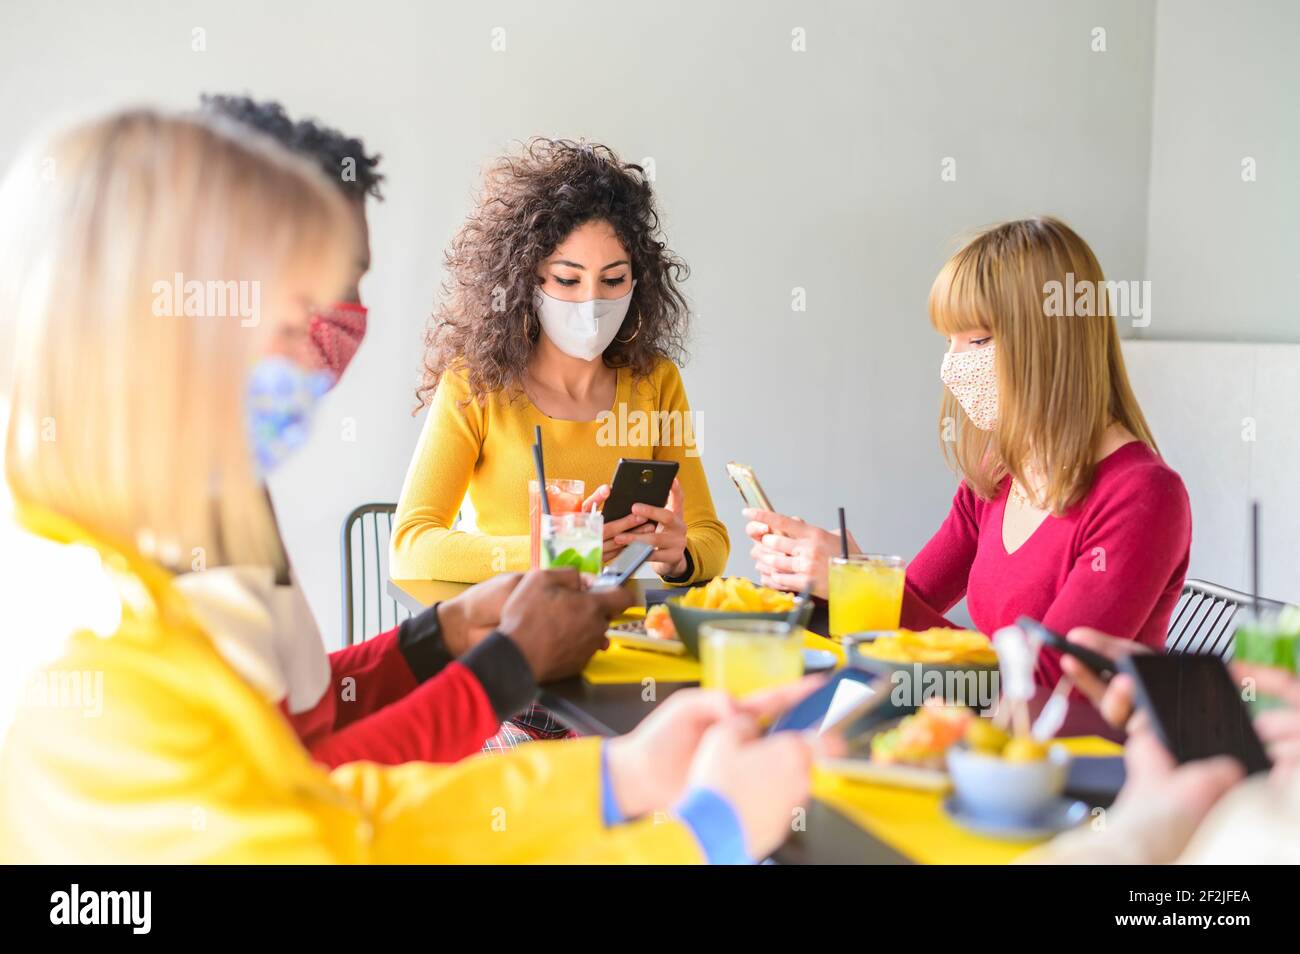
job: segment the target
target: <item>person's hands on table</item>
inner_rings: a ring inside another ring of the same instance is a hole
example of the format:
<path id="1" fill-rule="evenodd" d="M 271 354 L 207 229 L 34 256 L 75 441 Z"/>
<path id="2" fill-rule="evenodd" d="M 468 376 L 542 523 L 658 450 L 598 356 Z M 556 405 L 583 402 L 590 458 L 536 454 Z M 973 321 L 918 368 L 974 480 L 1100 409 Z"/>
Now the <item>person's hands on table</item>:
<path id="1" fill-rule="evenodd" d="M 838 532 L 827 531 L 799 519 L 756 508 L 744 508 L 743 515 L 747 518 L 746 533 L 756 544 L 750 549 L 763 586 L 797 592 L 809 586 L 813 595 L 828 599 L 828 571 L 830 558 L 841 554 L 841 544 Z M 848 536 L 849 553 L 861 553 L 860 549 L 850 532 Z"/>
<path id="2" fill-rule="evenodd" d="M 632 511 L 627 520 L 638 519 L 641 523 L 630 529 L 621 529 L 612 537 L 619 550 L 632 543 L 641 542 L 654 546 L 655 552 L 647 564 L 662 578 L 682 577 L 687 568 L 686 558 L 687 530 L 684 518 L 684 493 L 679 481 L 674 479 L 666 507 L 657 507 L 640 503 L 633 504 Z M 614 526 L 624 522 L 615 521 Z"/>
<path id="3" fill-rule="evenodd" d="M 634 595 L 625 587 L 592 593 L 584 588 L 579 574 L 573 567 L 530 571 L 519 581 L 504 603 L 498 628 L 518 646 L 538 684 L 578 674 L 596 651 L 608 645 L 606 633 L 610 619 L 631 605 Z"/>
<path id="4" fill-rule="evenodd" d="M 444 643 L 451 654 L 458 658 L 498 627 L 504 605 L 523 577 L 521 573 L 504 573 L 470 587 L 456 597 L 436 604 L 432 611 L 436 613 Z"/>
<path id="5" fill-rule="evenodd" d="M 839 739 L 817 740 L 798 732 L 780 733 L 771 739 L 784 740 L 770 747 L 758 738 L 760 726 L 800 700 L 824 682 L 824 677 L 812 676 L 794 684 L 755 694 L 738 702 L 718 691 L 697 689 L 679 690 L 662 703 L 633 732 L 609 741 L 607 754 L 616 803 L 628 818 L 675 807 L 692 785 L 707 787 L 726 799 L 738 813 L 750 853 L 759 858 L 777 847 L 789 832 L 791 814 L 808 791 L 812 753 L 836 754 Z M 773 790 L 769 777 L 782 779 Z"/>
<path id="6" fill-rule="evenodd" d="M 724 798 L 733 808 L 743 829 L 747 854 L 754 859 L 765 858 L 785 841 L 792 831 L 796 809 L 807 807 L 813 762 L 817 757 L 843 755 L 844 742 L 838 735 L 820 736 L 811 732 L 784 731 L 765 736 L 759 719 L 746 710 L 710 727 L 701 739 L 688 778 L 688 787 L 707 788 Z"/>

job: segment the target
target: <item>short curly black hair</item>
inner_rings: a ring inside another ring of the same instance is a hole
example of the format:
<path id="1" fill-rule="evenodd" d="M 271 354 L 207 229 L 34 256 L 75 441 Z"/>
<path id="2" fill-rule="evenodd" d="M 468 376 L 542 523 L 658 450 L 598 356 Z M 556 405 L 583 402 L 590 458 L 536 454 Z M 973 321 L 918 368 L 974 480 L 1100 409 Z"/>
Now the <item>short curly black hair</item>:
<path id="1" fill-rule="evenodd" d="M 362 201 L 369 195 L 381 200 L 380 184 L 384 177 L 376 171 L 381 155 L 368 155 L 361 140 L 311 120 L 292 121 L 280 103 L 272 101 L 258 101 L 246 96 L 203 94 L 201 98 L 201 106 L 204 112 L 223 117 L 270 137 L 291 151 L 312 160 L 349 198 Z M 346 160 L 352 160 L 351 166 L 345 166 Z"/>

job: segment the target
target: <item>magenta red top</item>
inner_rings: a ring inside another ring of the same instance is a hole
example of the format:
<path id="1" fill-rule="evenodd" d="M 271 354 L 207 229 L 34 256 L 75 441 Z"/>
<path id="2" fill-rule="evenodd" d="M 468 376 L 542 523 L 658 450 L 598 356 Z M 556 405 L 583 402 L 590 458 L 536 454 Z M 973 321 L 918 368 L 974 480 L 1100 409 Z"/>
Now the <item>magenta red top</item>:
<path id="1" fill-rule="evenodd" d="M 1009 554 L 1003 545 L 1002 526 L 1011 478 L 1004 480 L 993 500 L 980 500 L 963 480 L 943 525 L 907 567 L 901 626 L 912 629 L 954 625 L 942 616 L 965 595 L 973 625 L 987 635 L 1027 614 L 1061 634 L 1081 624 L 1162 650 L 1170 616 L 1178 600 L 1188 565 L 1191 534 L 1190 502 L 1180 477 L 1146 445 L 1137 441 L 1122 446 L 1098 463 L 1092 488 L 1085 498 L 1060 517 L 1050 515 L 1019 548 Z M 1039 657 L 1038 682 L 1053 686 L 1060 675 L 1059 652 L 1045 648 Z"/>

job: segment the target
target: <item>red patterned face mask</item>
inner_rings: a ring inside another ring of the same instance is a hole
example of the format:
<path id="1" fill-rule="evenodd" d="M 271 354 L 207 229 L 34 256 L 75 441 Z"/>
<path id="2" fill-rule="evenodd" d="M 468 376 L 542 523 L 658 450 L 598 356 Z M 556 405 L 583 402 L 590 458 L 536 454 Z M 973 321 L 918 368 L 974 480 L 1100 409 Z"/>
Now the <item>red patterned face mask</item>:
<path id="1" fill-rule="evenodd" d="M 367 325 L 367 309 L 358 302 L 339 302 L 321 309 L 311 316 L 309 331 L 310 337 L 319 356 L 320 367 L 332 371 L 337 380 L 347 367 L 364 337 Z"/>

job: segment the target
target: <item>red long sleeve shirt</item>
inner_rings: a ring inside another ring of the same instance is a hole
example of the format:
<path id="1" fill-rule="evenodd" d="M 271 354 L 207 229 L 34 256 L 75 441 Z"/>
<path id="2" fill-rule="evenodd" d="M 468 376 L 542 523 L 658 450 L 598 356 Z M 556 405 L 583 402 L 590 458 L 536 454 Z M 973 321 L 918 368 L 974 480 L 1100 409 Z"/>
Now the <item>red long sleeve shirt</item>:
<path id="1" fill-rule="evenodd" d="M 954 625 L 942 616 L 965 595 L 974 626 L 988 635 L 1026 614 L 1061 634 L 1076 626 L 1090 626 L 1110 635 L 1137 641 L 1158 650 L 1163 647 L 1170 615 L 1178 600 L 1188 565 L 1191 534 L 1190 504 L 1181 478 L 1145 444 L 1131 441 L 1100 461 L 1088 496 L 1060 516 L 1048 516 L 1025 543 L 1007 554 L 1001 532 L 1011 479 L 1004 480 L 994 500 L 980 500 L 963 481 L 942 526 L 907 568 L 901 625 L 913 629 Z M 1040 683 L 1054 685 L 1060 675 L 1059 652 L 1045 647 L 1040 654 L 1036 677 Z"/>
<path id="2" fill-rule="evenodd" d="M 331 767 L 357 760 L 396 765 L 408 761 L 450 762 L 475 754 L 498 730 L 502 720 L 531 701 L 536 689 L 524 658 L 506 636 L 495 633 L 466 653 L 462 661 L 453 661 L 442 645 L 435 607 L 378 637 L 330 654 L 331 685 L 312 709 L 287 715 L 300 738 L 316 760 Z"/>

